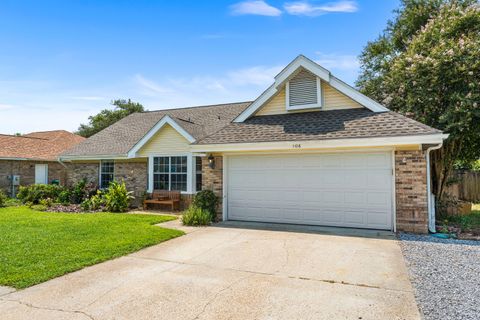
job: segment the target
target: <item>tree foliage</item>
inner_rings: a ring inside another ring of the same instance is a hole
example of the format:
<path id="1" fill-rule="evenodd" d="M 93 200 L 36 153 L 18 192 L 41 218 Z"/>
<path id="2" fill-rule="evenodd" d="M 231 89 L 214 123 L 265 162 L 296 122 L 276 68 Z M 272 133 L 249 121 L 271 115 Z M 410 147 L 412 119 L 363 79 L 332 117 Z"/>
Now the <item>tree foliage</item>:
<path id="1" fill-rule="evenodd" d="M 389 23 L 383 35 L 375 41 L 368 44 L 361 56 L 363 69 L 357 84 L 363 92 L 381 102 L 391 109 L 407 115 L 421 122 L 444 131 L 450 135 L 441 150 L 432 153 L 433 164 L 434 190 L 438 197 L 442 198 L 446 181 L 456 161 L 472 161 L 480 157 L 480 11 L 477 1 L 404 0 L 395 20 Z"/>
<path id="2" fill-rule="evenodd" d="M 84 137 L 89 137 L 93 135 L 132 113 L 145 111 L 143 105 L 137 102 L 134 102 L 129 99 L 127 100 L 122 99 L 118 99 L 111 102 L 112 105 L 115 106 L 113 110 L 109 109 L 105 109 L 101 110 L 98 114 L 89 117 L 89 124 L 81 124 L 76 133 Z"/>

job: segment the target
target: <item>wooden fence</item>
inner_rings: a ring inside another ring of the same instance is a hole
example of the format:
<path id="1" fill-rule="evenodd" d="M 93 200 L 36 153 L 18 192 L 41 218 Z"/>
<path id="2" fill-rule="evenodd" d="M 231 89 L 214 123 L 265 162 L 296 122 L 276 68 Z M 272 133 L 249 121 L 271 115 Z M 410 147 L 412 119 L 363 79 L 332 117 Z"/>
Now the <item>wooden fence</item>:
<path id="1" fill-rule="evenodd" d="M 446 192 L 458 198 L 458 199 L 476 203 L 480 203 L 480 172 L 466 171 L 456 171 L 453 175 L 454 179 L 458 181 L 458 182 L 448 186 Z"/>

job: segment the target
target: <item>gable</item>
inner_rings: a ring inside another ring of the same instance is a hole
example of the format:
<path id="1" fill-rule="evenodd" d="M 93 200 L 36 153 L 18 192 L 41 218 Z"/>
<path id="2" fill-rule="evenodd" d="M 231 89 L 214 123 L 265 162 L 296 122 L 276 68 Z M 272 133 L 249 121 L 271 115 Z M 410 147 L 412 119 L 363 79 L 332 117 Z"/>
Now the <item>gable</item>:
<path id="1" fill-rule="evenodd" d="M 182 153 L 189 152 L 190 148 L 190 142 L 186 139 L 176 130 L 169 124 L 165 124 L 145 145 L 143 145 L 137 153 L 139 157 L 145 157 L 151 154 L 163 154 Z"/>
<path id="2" fill-rule="evenodd" d="M 357 90 L 334 76 L 327 70 L 301 54 L 290 63 L 276 76 L 273 84 L 266 90 L 247 108 L 237 117 L 235 118 L 234 122 L 244 122 L 255 114 L 259 115 L 259 110 L 268 105 L 265 112 L 279 112 L 281 102 L 280 98 L 274 99 L 277 95 L 284 95 L 284 99 L 285 110 L 294 111 L 308 109 L 319 109 L 324 110 L 357 108 L 362 107 L 374 112 L 382 112 L 389 111 L 386 107 L 366 96 Z M 311 82 L 300 83 L 302 97 L 300 97 L 301 103 L 292 105 L 289 92 L 290 81 L 296 77 L 303 70 L 307 71 L 315 76 L 317 81 L 317 92 L 313 93 L 313 86 Z M 321 97 L 314 103 L 309 103 L 314 96 Z M 328 95 L 328 98 L 323 97 L 324 93 Z M 320 89 L 322 84 L 326 89 Z M 271 110 L 277 107 L 277 111 Z M 284 94 L 280 92 L 286 90 Z M 328 107 L 324 107 L 328 102 Z"/>
<path id="3" fill-rule="evenodd" d="M 334 110 L 343 109 L 360 108 L 364 108 L 362 105 L 345 95 L 340 92 L 336 89 L 331 86 L 322 80 L 321 84 L 323 103 L 322 110 Z M 256 112 L 255 115 L 259 116 L 264 115 L 269 115 L 282 114 L 289 113 L 286 108 L 286 92 L 285 88 L 283 88 Z M 312 111 L 310 110 L 303 110 L 303 112 L 308 111 Z M 296 112 L 302 112 L 301 110 Z"/>

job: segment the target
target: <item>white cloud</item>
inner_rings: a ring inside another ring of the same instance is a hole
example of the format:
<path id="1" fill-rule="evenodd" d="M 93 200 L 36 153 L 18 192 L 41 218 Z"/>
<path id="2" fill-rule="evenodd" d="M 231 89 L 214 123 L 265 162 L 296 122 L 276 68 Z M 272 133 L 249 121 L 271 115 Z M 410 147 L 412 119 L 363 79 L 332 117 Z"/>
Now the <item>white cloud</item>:
<path id="1" fill-rule="evenodd" d="M 253 67 L 235 70 L 228 73 L 227 81 L 229 81 L 237 85 L 249 85 L 264 86 L 265 88 L 270 85 L 273 81 L 274 76 L 281 71 L 282 67 L 278 66 L 272 67 L 258 66 Z"/>
<path id="2" fill-rule="evenodd" d="M 15 108 L 15 106 L 10 104 L 0 104 L 0 110 L 6 110 Z"/>
<path id="3" fill-rule="evenodd" d="M 248 0 L 246 1 L 240 2 L 233 5 L 230 7 L 232 15 L 252 15 L 273 16 L 279 16 L 283 13 L 279 9 L 268 4 L 264 1 L 260 0 Z"/>
<path id="4" fill-rule="evenodd" d="M 328 69 L 333 69 L 347 71 L 357 71 L 360 66 L 358 59 L 355 55 L 330 54 L 326 54 L 321 52 L 316 52 L 318 58 L 314 60 L 319 64 Z"/>
<path id="5" fill-rule="evenodd" d="M 136 82 L 143 90 L 146 94 L 155 94 L 159 93 L 162 94 L 170 92 L 170 88 L 163 87 L 139 74 L 138 74 L 134 76 L 134 78 Z"/>
<path id="6" fill-rule="evenodd" d="M 317 16 L 329 13 L 339 12 L 348 13 L 356 12 L 358 9 L 358 4 L 354 1 L 341 1 L 326 3 L 322 5 L 313 5 L 307 1 L 297 1 L 293 2 L 285 3 L 284 8 L 288 13 L 292 15 L 305 16 Z"/>

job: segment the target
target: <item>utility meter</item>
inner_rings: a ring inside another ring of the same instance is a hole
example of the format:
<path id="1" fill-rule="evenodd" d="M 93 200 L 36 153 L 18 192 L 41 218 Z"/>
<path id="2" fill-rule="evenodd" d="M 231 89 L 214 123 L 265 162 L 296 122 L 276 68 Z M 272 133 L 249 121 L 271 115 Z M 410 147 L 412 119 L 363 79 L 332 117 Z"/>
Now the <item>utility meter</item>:
<path id="1" fill-rule="evenodd" d="M 13 186 L 19 186 L 20 184 L 20 175 L 12 175 L 11 178 L 11 182 Z"/>

